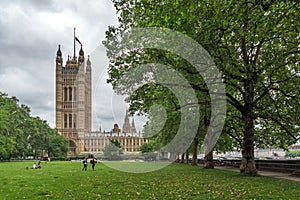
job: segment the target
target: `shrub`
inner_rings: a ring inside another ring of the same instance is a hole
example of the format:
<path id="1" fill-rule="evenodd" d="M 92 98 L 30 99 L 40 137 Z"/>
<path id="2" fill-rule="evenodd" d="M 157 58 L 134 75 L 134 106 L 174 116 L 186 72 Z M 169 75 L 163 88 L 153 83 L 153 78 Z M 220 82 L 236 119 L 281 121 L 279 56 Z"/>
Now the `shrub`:
<path id="1" fill-rule="evenodd" d="M 300 157 L 300 150 L 293 150 L 295 151 L 290 151 L 286 152 L 285 157 L 294 157 L 292 158 L 296 157 Z"/>

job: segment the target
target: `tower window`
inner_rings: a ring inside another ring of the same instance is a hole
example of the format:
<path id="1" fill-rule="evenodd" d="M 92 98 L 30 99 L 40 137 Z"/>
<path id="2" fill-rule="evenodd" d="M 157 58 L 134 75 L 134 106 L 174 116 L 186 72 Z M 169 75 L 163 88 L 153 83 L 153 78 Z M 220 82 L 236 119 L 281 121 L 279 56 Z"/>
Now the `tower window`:
<path id="1" fill-rule="evenodd" d="M 75 113 L 74 115 L 74 128 L 76 128 L 77 119 L 77 115 Z"/>
<path id="2" fill-rule="evenodd" d="M 77 88 L 75 86 L 74 91 L 74 101 L 78 100 L 77 99 Z"/>
<path id="3" fill-rule="evenodd" d="M 69 128 L 72 128 L 72 114 L 69 114 Z"/>
<path id="4" fill-rule="evenodd" d="M 69 87 L 69 101 L 72 101 L 72 89 L 73 88 Z"/>
<path id="5" fill-rule="evenodd" d="M 64 128 L 67 128 L 67 114 L 64 114 Z"/>
<path id="6" fill-rule="evenodd" d="M 65 87 L 64 90 L 64 101 L 67 101 L 67 94 L 68 96 L 67 91 L 67 87 Z"/>

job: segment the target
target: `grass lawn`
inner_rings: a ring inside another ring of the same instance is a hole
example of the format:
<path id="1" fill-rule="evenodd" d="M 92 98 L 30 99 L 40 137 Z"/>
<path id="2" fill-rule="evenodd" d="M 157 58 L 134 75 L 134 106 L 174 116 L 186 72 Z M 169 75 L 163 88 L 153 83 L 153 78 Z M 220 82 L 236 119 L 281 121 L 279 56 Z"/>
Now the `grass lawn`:
<path id="1" fill-rule="evenodd" d="M 91 171 L 91 165 L 88 166 L 88 171 L 81 171 L 82 167 L 82 162 L 60 162 L 42 163 L 42 169 L 31 169 L 33 162 L 0 162 L 0 199 L 300 199 L 300 183 L 260 176 L 253 177 L 243 176 L 236 172 L 219 170 L 215 169 L 211 170 L 202 169 L 201 167 L 182 164 L 173 164 L 160 170 L 152 172 L 135 174 L 117 171 L 108 167 L 100 162 L 96 164 L 95 171 Z M 131 163 L 132 166 L 138 163 Z"/>

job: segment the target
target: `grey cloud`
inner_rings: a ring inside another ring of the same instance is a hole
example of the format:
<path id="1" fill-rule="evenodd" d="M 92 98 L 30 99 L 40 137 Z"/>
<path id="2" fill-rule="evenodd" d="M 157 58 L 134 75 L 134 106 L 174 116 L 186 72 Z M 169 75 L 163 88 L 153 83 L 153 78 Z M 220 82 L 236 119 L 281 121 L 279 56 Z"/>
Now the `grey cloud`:
<path id="1" fill-rule="evenodd" d="M 40 39 L 35 39 L 33 42 L 28 45 L 20 45 L 22 44 L 16 42 L 11 44 L 3 43 L 0 42 L 0 48 L 1 56 L 3 57 L 2 61 L 9 60 L 11 60 L 10 64 L 11 63 L 15 63 L 16 59 L 19 60 L 24 63 L 24 61 L 28 60 L 28 58 L 32 58 L 37 60 L 40 59 L 44 59 L 49 57 L 49 55 L 54 55 L 53 51 L 54 47 L 54 45 L 53 44 L 49 44 L 45 41 Z M 22 54 L 22 57 L 18 56 Z"/>
<path id="2" fill-rule="evenodd" d="M 40 11 L 51 11 L 53 12 L 58 10 L 58 8 L 53 0 L 18 0 L 9 0 L 11 1 L 6 1 L 6 3 L 14 4 L 18 4 L 21 7 L 27 10 L 29 11 L 27 12 Z"/>
<path id="3" fill-rule="evenodd" d="M 121 126 L 123 122 L 126 107 L 122 99 L 117 97 L 113 94 L 111 86 L 106 84 L 107 73 L 106 69 L 108 65 L 104 47 L 101 44 L 104 39 L 107 26 L 116 24 L 116 16 L 110 0 L 91 0 L 87 1 L 79 0 L 2 0 L 0 3 L 0 91 L 6 93 L 10 96 L 15 96 L 20 99 L 20 103 L 28 105 L 31 109 L 33 115 L 37 115 L 47 120 L 53 128 L 55 124 L 55 58 L 58 44 L 60 43 L 65 63 L 67 56 L 73 53 L 73 26 L 77 28 L 76 34 L 83 43 L 83 47 L 86 55 L 91 54 L 92 67 L 93 71 L 93 87 L 96 94 L 93 103 L 94 112 L 93 126 L 96 130 L 100 125 L 106 130 L 110 130 L 115 122 Z M 138 119 L 135 124 L 139 124 Z"/>

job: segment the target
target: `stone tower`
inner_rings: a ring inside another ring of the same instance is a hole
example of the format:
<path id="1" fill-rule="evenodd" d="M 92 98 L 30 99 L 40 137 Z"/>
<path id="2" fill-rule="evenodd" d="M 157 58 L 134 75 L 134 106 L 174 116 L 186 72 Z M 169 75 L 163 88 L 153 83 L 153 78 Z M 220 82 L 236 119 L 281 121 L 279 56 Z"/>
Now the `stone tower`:
<path id="1" fill-rule="evenodd" d="M 137 132 L 136 127 L 135 129 L 135 125 L 134 118 L 132 118 L 131 132 L 131 133 L 136 134 Z"/>
<path id="2" fill-rule="evenodd" d="M 123 134 L 124 133 L 136 133 L 135 122 L 134 124 L 134 119 L 132 116 L 132 122 L 130 126 L 129 117 L 128 110 L 126 110 L 124 121 L 122 129 Z"/>
<path id="3" fill-rule="evenodd" d="M 131 131 L 130 123 L 129 122 L 129 117 L 127 109 L 126 111 L 123 125 L 122 130 L 123 133 L 130 133 Z"/>
<path id="4" fill-rule="evenodd" d="M 91 131 L 92 121 L 91 110 L 92 106 L 91 95 L 91 72 L 92 74 L 91 64 L 89 56 L 85 64 L 85 59 L 84 52 L 81 44 L 78 59 L 75 52 L 75 40 L 80 41 L 75 36 L 75 30 L 74 33 L 74 56 L 69 56 L 64 67 L 63 62 L 62 53 L 59 44 L 56 59 L 56 128 L 60 134 L 69 140 L 69 147 L 68 156 L 76 155 L 84 151 L 84 134 Z"/>

